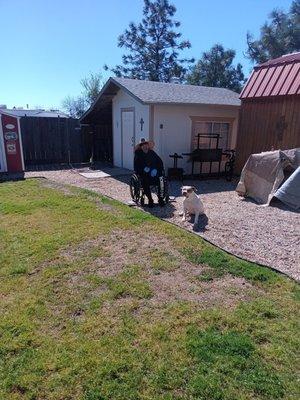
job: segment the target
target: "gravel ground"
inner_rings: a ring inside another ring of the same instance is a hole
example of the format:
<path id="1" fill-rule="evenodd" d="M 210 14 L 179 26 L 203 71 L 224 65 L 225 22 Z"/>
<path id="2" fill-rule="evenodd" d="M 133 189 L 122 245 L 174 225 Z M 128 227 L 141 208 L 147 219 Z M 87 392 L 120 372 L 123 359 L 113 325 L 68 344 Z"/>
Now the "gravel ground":
<path id="1" fill-rule="evenodd" d="M 225 250 L 245 259 L 269 266 L 290 276 L 300 281 L 300 213 L 291 211 L 280 204 L 276 206 L 267 207 L 259 206 L 253 202 L 239 197 L 234 190 L 237 182 L 229 183 L 222 179 L 217 180 L 195 181 L 184 181 L 184 185 L 192 185 L 197 187 L 205 208 L 206 214 L 200 218 L 198 227 L 194 230 L 192 221 L 182 222 L 180 214 L 183 199 L 180 195 L 181 182 L 170 182 L 170 194 L 175 197 L 175 201 L 163 208 L 157 207 L 151 210 L 152 214 L 176 224 L 186 229 L 191 230 Z M 69 184 L 88 189 L 114 198 L 125 203 L 131 200 L 128 186 L 129 176 L 112 177 L 88 179 L 78 174 L 78 170 L 66 170 L 50 171 L 27 172 L 24 177 L 43 177 L 62 184 Z"/>

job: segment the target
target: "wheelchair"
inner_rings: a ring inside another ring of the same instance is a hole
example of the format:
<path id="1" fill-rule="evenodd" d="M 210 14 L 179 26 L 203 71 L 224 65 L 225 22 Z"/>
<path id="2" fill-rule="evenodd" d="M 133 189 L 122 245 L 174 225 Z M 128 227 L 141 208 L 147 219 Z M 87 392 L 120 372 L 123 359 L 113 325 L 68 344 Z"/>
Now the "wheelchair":
<path id="1" fill-rule="evenodd" d="M 132 200 L 137 204 L 143 207 L 145 204 L 145 194 L 142 185 L 140 177 L 135 173 L 130 177 L 130 192 Z M 159 189 L 160 189 L 161 197 L 166 205 L 169 201 L 169 192 L 168 181 L 164 173 L 161 176 L 153 179 L 153 184 L 150 184 L 150 191 L 158 196 Z"/>

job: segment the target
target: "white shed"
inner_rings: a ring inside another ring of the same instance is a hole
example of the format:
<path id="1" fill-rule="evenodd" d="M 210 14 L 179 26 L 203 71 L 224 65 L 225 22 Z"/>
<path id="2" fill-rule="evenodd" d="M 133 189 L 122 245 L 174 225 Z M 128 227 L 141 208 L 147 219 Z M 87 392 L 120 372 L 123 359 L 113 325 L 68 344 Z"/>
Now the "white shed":
<path id="1" fill-rule="evenodd" d="M 155 141 L 155 150 L 162 158 L 166 167 L 171 167 L 173 162 L 169 155 L 176 153 L 188 153 L 195 148 L 197 141 L 195 136 L 200 133 L 209 135 L 219 133 L 221 138 L 218 146 L 224 149 L 234 149 L 236 145 L 237 126 L 240 102 L 238 94 L 228 89 L 170 83 L 165 83 L 123 78 L 110 78 L 104 86 L 95 102 L 81 119 L 81 123 L 88 124 L 96 117 L 98 125 L 104 119 L 111 117 L 112 124 L 113 162 L 115 166 L 133 169 L 134 146 L 143 138 Z M 212 140 L 208 137 L 201 140 L 201 147 L 206 148 L 215 146 Z M 188 174 L 190 167 L 186 157 L 182 165 Z"/>

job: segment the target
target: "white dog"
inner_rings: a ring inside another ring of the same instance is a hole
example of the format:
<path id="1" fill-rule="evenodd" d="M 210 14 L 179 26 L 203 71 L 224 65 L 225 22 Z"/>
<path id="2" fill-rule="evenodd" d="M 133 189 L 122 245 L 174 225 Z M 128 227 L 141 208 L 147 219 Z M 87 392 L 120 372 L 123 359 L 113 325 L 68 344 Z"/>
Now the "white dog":
<path id="1" fill-rule="evenodd" d="M 182 189 L 182 194 L 185 198 L 183 202 L 183 210 L 182 214 L 183 216 L 182 221 L 186 221 L 186 215 L 189 214 L 194 214 L 195 216 L 194 225 L 198 224 L 199 215 L 204 214 L 204 207 L 202 202 L 200 198 L 195 192 L 197 190 L 195 187 L 191 186 L 183 186 Z"/>

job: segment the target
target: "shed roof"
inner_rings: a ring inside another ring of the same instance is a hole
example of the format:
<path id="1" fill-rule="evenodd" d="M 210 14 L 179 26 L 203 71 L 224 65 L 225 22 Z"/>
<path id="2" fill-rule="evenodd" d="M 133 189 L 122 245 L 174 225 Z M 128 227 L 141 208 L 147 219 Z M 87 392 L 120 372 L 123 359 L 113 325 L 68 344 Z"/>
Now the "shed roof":
<path id="1" fill-rule="evenodd" d="M 0 113 L 2 113 L 17 117 L 39 117 L 58 118 L 56 117 L 64 118 L 68 118 L 70 117 L 66 114 L 62 112 L 58 111 L 50 111 L 38 109 L 34 110 L 24 109 L 0 109 Z"/>
<path id="2" fill-rule="evenodd" d="M 117 93 L 121 89 L 122 89 L 143 104 L 148 104 L 197 105 L 204 104 L 209 105 L 240 106 L 239 94 L 228 89 L 211 87 L 189 85 L 183 84 L 167 83 L 150 81 L 124 78 L 110 78 L 104 86 L 95 102 L 85 114 L 81 117 L 81 121 L 85 121 L 87 116 L 96 112 L 100 112 Z"/>
<path id="3" fill-rule="evenodd" d="M 144 103 L 177 104 L 209 104 L 230 105 L 239 106 L 240 102 L 237 93 L 225 88 L 221 88 L 200 86 L 182 84 L 158 82 L 124 78 L 112 78 L 118 83 L 127 90 Z"/>
<path id="4" fill-rule="evenodd" d="M 290 54 L 268 61 L 267 62 L 255 67 L 251 75 L 243 89 L 240 98 L 243 99 L 259 98 L 292 95 L 300 95 L 300 52 L 296 53 Z"/>

